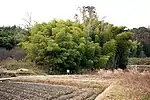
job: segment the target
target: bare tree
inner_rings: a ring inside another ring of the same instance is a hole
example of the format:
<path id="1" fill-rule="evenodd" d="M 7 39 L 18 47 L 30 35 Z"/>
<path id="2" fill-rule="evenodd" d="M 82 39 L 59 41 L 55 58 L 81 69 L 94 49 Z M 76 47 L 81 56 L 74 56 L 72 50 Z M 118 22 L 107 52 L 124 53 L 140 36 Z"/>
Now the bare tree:
<path id="1" fill-rule="evenodd" d="M 27 12 L 26 15 L 26 17 L 24 18 L 22 18 L 25 23 L 23 25 L 24 28 L 30 31 L 32 24 L 32 13 Z"/>

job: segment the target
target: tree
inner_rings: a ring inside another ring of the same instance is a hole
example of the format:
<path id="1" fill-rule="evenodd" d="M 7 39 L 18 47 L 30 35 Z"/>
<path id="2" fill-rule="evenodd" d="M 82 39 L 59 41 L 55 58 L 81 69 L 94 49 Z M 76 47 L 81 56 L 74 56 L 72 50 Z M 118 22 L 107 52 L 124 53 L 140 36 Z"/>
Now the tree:
<path id="1" fill-rule="evenodd" d="M 31 33 L 26 40 L 20 43 L 21 46 L 26 50 L 27 54 L 27 58 L 37 63 L 38 64 L 43 63 L 49 66 L 50 69 L 54 72 L 58 74 L 64 74 L 68 69 L 73 73 L 77 73 L 82 69 L 96 69 L 109 67 L 113 69 L 115 68 L 119 68 L 126 69 L 127 59 L 130 53 L 134 51 L 136 48 L 136 46 L 132 46 L 137 43 L 135 41 L 131 41 L 132 33 L 127 30 L 124 29 L 127 27 L 118 27 L 108 23 L 103 23 L 103 27 L 101 24 L 102 22 L 98 20 L 95 7 L 91 6 L 87 6 L 86 8 L 85 6 L 80 9 L 82 15 L 81 20 L 82 18 L 82 22 L 78 21 L 77 15 L 76 17 L 76 21 L 66 20 L 67 21 L 61 20 L 53 20 L 47 23 L 36 23 L 31 29 Z"/>
<path id="2" fill-rule="evenodd" d="M 83 23 L 85 25 L 86 29 L 85 28 L 87 35 L 87 39 L 89 39 L 93 41 L 95 41 L 95 37 L 96 29 L 99 23 L 98 18 L 98 16 L 96 12 L 96 8 L 93 6 L 82 6 L 84 7 L 79 7 L 80 14 L 79 12 L 79 14 L 75 14 L 76 17 L 75 17 L 77 21 Z M 80 17 L 80 18 L 77 17 L 81 16 Z"/>
<path id="3" fill-rule="evenodd" d="M 21 18 L 24 20 L 25 24 L 24 23 L 24 28 L 28 30 L 31 28 L 32 20 L 32 13 L 27 12 L 26 14 L 26 18 Z"/>
<path id="4" fill-rule="evenodd" d="M 131 32 L 135 33 L 134 34 L 132 38 L 132 40 L 135 40 L 141 43 L 140 44 L 141 47 L 138 48 L 138 52 L 136 52 L 140 55 L 136 55 L 139 56 L 141 55 L 139 54 L 144 51 L 144 52 L 148 58 L 150 55 L 150 47 L 149 49 L 150 45 L 150 30 L 148 28 L 142 27 L 138 27 L 140 28 L 135 28 L 131 29 Z"/>
<path id="5" fill-rule="evenodd" d="M 126 66 L 128 62 L 128 58 L 130 53 L 130 51 L 132 44 L 131 37 L 132 39 L 132 33 L 130 32 L 122 32 L 122 33 L 117 35 L 116 37 L 117 45 L 117 49 L 115 58 L 115 62 L 116 68 L 118 67 L 122 69 L 126 69 Z"/>
<path id="6" fill-rule="evenodd" d="M 11 26 L 3 27 L 5 26 L 1 27 L 0 28 L 0 48 L 5 48 L 9 50 L 15 47 L 15 45 L 16 47 L 18 43 L 22 41 L 23 41 L 24 37 L 22 36 L 21 38 L 20 36 L 25 34 L 27 32 L 25 30 L 21 28 L 14 25 L 15 26 L 9 27 Z"/>

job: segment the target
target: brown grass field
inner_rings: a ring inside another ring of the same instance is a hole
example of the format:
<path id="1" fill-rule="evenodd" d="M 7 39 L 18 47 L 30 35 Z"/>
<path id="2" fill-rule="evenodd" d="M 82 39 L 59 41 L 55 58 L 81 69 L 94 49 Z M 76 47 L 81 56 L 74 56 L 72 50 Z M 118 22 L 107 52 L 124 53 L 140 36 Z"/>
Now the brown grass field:
<path id="1" fill-rule="evenodd" d="M 24 76 L 20 76 L 13 78 L 12 78 L 10 82 L 1 82 L 0 85 L 0 100 L 150 100 L 150 73 L 146 72 L 139 73 L 139 72 L 131 70 L 128 72 L 124 72 L 121 70 L 115 70 L 114 72 L 101 70 L 91 75 L 54 75 Z"/>

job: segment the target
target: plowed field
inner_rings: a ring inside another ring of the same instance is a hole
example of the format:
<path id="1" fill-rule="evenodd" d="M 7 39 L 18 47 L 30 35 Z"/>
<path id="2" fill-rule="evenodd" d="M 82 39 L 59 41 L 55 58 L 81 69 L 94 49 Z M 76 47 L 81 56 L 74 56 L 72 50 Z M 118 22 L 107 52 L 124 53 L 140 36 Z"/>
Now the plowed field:
<path id="1" fill-rule="evenodd" d="M 100 91 L 99 89 L 89 88 L 79 88 L 70 86 L 58 85 L 44 84 L 38 83 L 20 82 L 0 82 L 0 100 L 94 100 L 99 93 L 100 95 Z"/>

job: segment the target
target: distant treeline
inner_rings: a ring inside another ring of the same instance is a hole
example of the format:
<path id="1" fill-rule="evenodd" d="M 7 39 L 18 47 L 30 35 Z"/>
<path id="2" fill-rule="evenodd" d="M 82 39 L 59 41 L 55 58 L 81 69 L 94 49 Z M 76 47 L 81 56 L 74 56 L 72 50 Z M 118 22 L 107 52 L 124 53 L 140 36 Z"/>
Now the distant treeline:
<path id="1" fill-rule="evenodd" d="M 136 40 L 141 43 L 140 44 L 139 46 L 138 44 L 137 53 L 133 56 L 138 57 L 150 57 L 150 28 L 140 27 L 138 28 L 134 28 L 130 31 L 134 33 L 133 38 L 133 40 Z"/>

